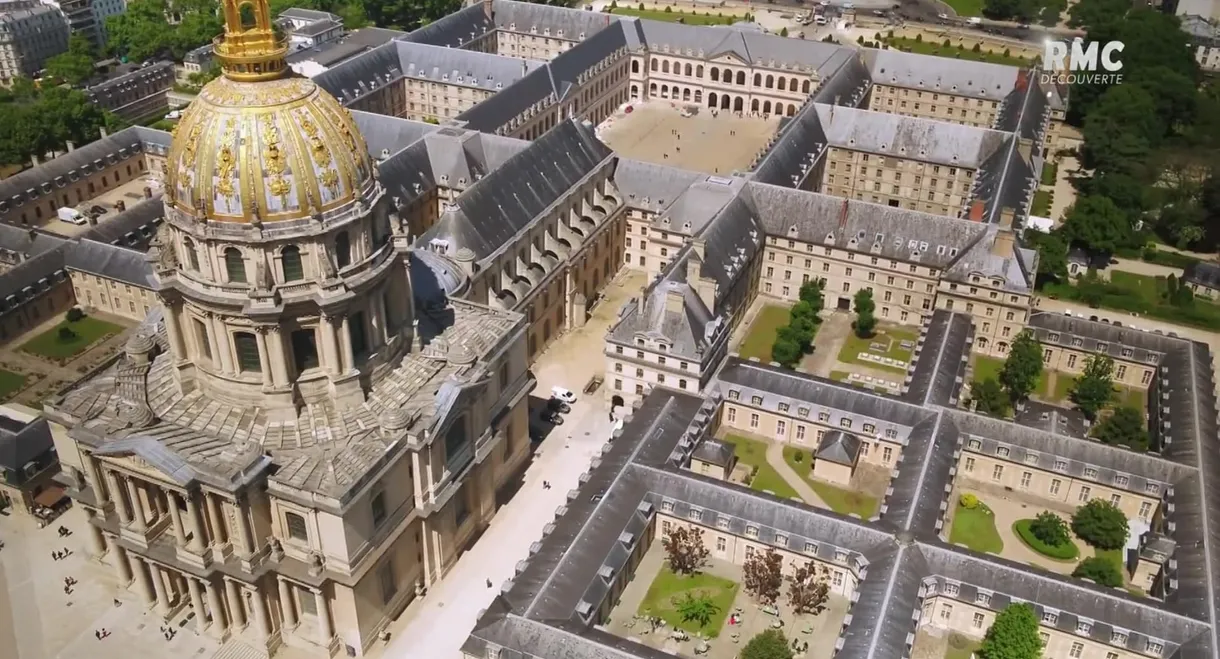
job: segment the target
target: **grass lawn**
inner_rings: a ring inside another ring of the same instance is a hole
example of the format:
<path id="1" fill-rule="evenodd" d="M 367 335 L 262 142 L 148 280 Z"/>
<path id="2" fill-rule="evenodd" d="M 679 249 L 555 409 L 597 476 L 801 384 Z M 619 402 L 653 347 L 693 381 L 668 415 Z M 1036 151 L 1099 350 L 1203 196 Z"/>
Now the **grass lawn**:
<path id="1" fill-rule="evenodd" d="M 890 326 L 885 328 L 879 326 L 873 337 L 866 339 L 859 338 L 854 332 L 848 335 L 838 356 L 839 361 L 846 363 L 854 363 L 876 368 L 905 372 L 907 367 L 897 367 L 859 358 L 859 353 L 866 352 L 879 357 L 887 357 L 907 362 L 911 359 L 913 349 L 901 348 L 902 340 L 910 341 L 912 345 L 918 340 L 918 331 Z M 888 349 L 883 352 L 868 350 L 872 343 L 888 344 Z"/>
<path id="2" fill-rule="evenodd" d="M 0 400 L 6 399 L 15 392 L 19 391 L 24 387 L 26 379 L 23 375 L 0 369 Z"/>
<path id="3" fill-rule="evenodd" d="M 878 500 L 873 497 L 850 490 L 834 486 L 812 478 L 810 471 L 812 451 L 786 446 L 783 451 L 785 461 L 797 474 L 801 475 L 819 497 L 834 511 L 845 515 L 856 514 L 865 519 L 871 519 L 878 507 Z M 802 457 L 797 459 L 798 454 Z"/>
<path id="4" fill-rule="evenodd" d="M 983 356 L 974 356 L 973 361 L 973 379 L 981 381 L 991 378 L 999 381 L 999 374 L 1006 360 Z M 1049 377 L 1047 372 L 1043 371 L 1035 388 L 1035 393 L 1045 396 L 1049 386 Z"/>
<path id="5" fill-rule="evenodd" d="M 1047 190 L 1037 190 L 1035 194 L 1032 205 L 1031 214 L 1039 217 L 1048 217 L 1050 212 L 1051 204 L 1051 192 Z"/>
<path id="6" fill-rule="evenodd" d="M 775 341 L 777 330 L 790 322 L 790 310 L 786 307 L 774 305 L 765 305 L 758 313 L 749 328 L 746 335 L 738 347 L 738 353 L 742 359 L 757 358 L 764 363 L 772 361 L 771 349 Z"/>
<path id="7" fill-rule="evenodd" d="M 769 491 L 781 498 L 799 498 L 799 494 L 782 478 L 766 459 L 767 442 L 756 440 L 737 435 L 729 434 L 722 438 L 735 446 L 735 454 L 739 462 L 758 468 L 750 484 L 750 488 L 761 491 Z"/>
<path id="8" fill-rule="evenodd" d="M 1070 403 L 1069 396 L 1072 389 L 1075 383 L 1075 378 L 1065 373 L 1059 373 L 1056 378 L 1054 390 L 1051 394 L 1051 400 L 1063 403 Z"/>
<path id="9" fill-rule="evenodd" d="M 1162 300 L 1161 296 L 1166 287 L 1164 280 L 1157 277 L 1120 271 L 1111 271 L 1110 276 L 1111 283 L 1121 287 L 1137 295 L 1151 305 L 1159 304 Z"/>
<path id="10" fill-rule="evenodd" d="M 615 7 L 610 13 L 666 22 L 679 22 L 690 25 L 728 25 L 743 19 L 733 16 L 711 16 L 677 11 L 667 12 L 663 10 L 641 10 L 637 8 Z"/>
<path id="11" fill-rule="evenodd" d="M 682 629 L 692 634 L 698 633 L 714 639 L 720 633 L 738 588 L 738 583 L 701 572 L 688 576 L 675 574 L 667 566 L 662 568 L 650 586 L 637 612 L 642 615 L 656 615 L 673 627 Z M 709 597 L 715 606 L 715 613 L 704 627 L 693 621 L 684 621 L 675 604 L 689 592 L 695 597 Z"/>
<path id="12" fill-rule="evenodd" d="M 75 322 L 64 321 L 22 345 L 21 350 L 56 360 L 63 360 L 78 355 L 100 339 L 120 332 L 122 328 L 117 325 L 90 317 L 85 317 Z M 75 333 L 75 337 L 69 340 L 60 340 L 59 331 L 61 327 L 70 327 Z"/>
<path id="13" fill-rule="evenodd" d="M 910 38 L 896 37 L 882 40 L 892 48 L 907 52 L 945 57 L 945 58 L 969 60 L 1021 67 L 1028 65 L 1029 61 L 1023 58 L 1011 55 L 1005 56 L 1003 52 L 989 53 L 985 51 L 974 52 L 970 49 L 951 44 L 947 49 L 942 43 L 935 43 L 928 41 L 916 41 Z M 976 4 L 981 6 L 981 2 L 977 3 L 973 0 L 948 0 L 948 4 Z"/>
<path id="14" fill-rule="evenodd" d="M 1121 386 L 1116 386 L 1116 404 L 1130 406 L 1145 412 L 1147 411 L 1147 404 L 1148 392 L 1137 388 Z"/>
<path id="15" fill-rule="evenodd" d="M 1053 186 L 1057 179 L 1058 163 L 1048 162 L 1043 165 L 1041 181 L 1042 185 Z"/>
<path id="16" fill-rule="evenodd" d="M 981 502 L 975 509 L 969 509 L 961 506 L 957 506 L 949 538 L 950 543 L 963 545 L 975 551 L 985 553 L 1000 554 L 1003 549 L 1003 542 L 996 528 L 993 513 Z"/>
<path id="17" fill-rule="evenodd" d="M 948 645 L 945 655 L 945 659 L 970 659 L 982 643 L 975 641 L 968 637 L 957 633 L 952 633 L 949 638 Z"/>
<path id="18" fill-rule="evenodd" d="M 1106 560 L 1114 564 L 1125 577 L 1126 571 L 1123 562 L 1123 549 L 1109 550 L 1101 550 L 1094 547 L 1094 555 L 1098 558 Z"/>
<path id="19" fill-rule="evenodd" d="M 1033 535 L 1030 526 L 1034 519 L 1022 519 L 1015 522 L 1012 527 L 1016 536 L 1031 549 L 1044 557 L 1061 561 L 1073 561 L 1080 555 L 1079 547 L 1072 541 L 1062 545 L 1047 545 Z"/>
<path id="20" fill-rule="evenodd" d="M 966 17 L 975 16 L 981 16 L 984 4 L 984 0 L 945 0 L 948 5 L 960 16 Z"/>

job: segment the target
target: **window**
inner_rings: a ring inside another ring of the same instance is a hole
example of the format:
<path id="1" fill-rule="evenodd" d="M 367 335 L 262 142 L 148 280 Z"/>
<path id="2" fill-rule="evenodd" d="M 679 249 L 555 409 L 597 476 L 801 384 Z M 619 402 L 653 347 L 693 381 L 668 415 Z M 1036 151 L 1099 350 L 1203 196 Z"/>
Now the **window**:
<path id="1" fill-rule="evenodd" d="M 1145 491 L 1150 494 L 1156 495 L 1159 494 L 1159 485 L 1155 483 L 1146 483 L 1145 487 Z"/>
<path id="2" fill-rule="evenodd" d="M 975 464 L 975 459 L 972 457 L 967 457 L 964 464 L 964 470 L 969 473 L 969 472 L 973 472 Z"/>
<path id="3" fill-rule="evenodd" d="M 981 441 L 972 439 L 968 443 L 967 447 L 972 450 L 977 450 L 981 449 Z"/>
<path id="4" fill-rule="evenodd" d="M 367 337 L 363 312 L 354 312 L 349 318 L 349 336 L 353 354 L 357 356 L 365 354 L 369 348 Z"/>
<path id="5" fill-rule="evenodd" d="M 392 559 L 387 559 L 378 569 L 377 574 L 382 596 L 383 604 L 389 604 L 398 590 L 394 573 Z"/>
<path id="6" fill-rule="evenodd" d="M 1061 479 L 1052 479 L 1051 483 L 1049 487 L 1049 493 L 1052 495 L 1056 495 L 1059 493 L 1061 486 Z"/>
<path id="7" fill-rule="evenodd" d="M 692 508 L 689 512 L 689 518 L 693 521 L 698 522 L 702 522 L 702 510 Z"/>
<path id="8" fill-rule="evenodd" d="M 736 409 L 730 407 L 727 411 L 727 420 L 730 424 L 736 421 Z"/>
<path id="9" fill-rule="evenodd" d="M 776 436 L 782 438 L 786 435 L 786 422 L 782 420 L 777 420 L 776 425 Z"/>
<path id="10" fill-rule="evenodd" d="M 1141 519 L 1148 519 L 1152 509 L 1152 504 L 1146 501 L 1141 503 L 1139 510 L 1138 515 Z"/>
<path id="11" fill-rule="evenodd" d="M 728 517 L 724 516 L 718 516 L 716 523 L 717 528 L 724 530 L 727 530 L 729 527 L 730 521 Z"/>
<path id="12" fill-rule="evenodd" d="M 1010 450 L 1006 447 L 1000 446 L 1002 447 L 997 447 L 996 452 L 997 456 L 1004 458 L 1008 457 L 1010 454 Z"/>
<path id="13" fill-rule="evenodd" d="M 671 501 L 663 501 L 661 506 L 662 512 L 672 512 L 674 509 L 674 503 Z"/>
<path id="14" fill-rule="evenodd" d="M 1073 642 L 1070 648 L 1069 656 L 1074 659 L 1078 659 L 1082 656 L 1083 650 L 1083 644 L 1079 642 Z"/>
<path id="15" fill-rule="evenodd" d="M 839 425 L 843 428 L 850 429 L 852 426 L 852 420 L 846 417 L 842 417 Z"/>
<path id="16" fill-rule="evenodd" d="M 1027 451 L 1023 461 L 1027 464 L 1036 464 L 1039 457 L 1037 453 L 1029 452 Z"/>
<path id="17" fill-rule="evenodd" d="M 299 373 L 312 368 L 317 368 L 319 364 L 315 330 L 311 328 L 292 331 L 290 341 L 292 346 L 295 369 Z"/>
<path id="18" fill-rule="evenodd" d="M 1110 503 L 1115 506 L 1119 506 L 1121 499 L 1120 495 L 1116 494 L 1112 494 L 1110 497 Z"/>
<path id="19" fill-rule="evenodd" d="M 940 610 L 940 617 L 942 620 L 946 620 L 950 619 L 952 615 L 953 609 L 952 605 L 946 603 L 942 603 Z"/>
<path id="20" fill-rule="evenodd" d="M 749 424 L 751 428 L 757 428 L 759 425 L 759 415 L 756 413 L 752 413 L 750 416 L 750 424 Z"/>
<path id="21" fill-rule="evenodd" d="M 239 250 L 235 248 L 227 248 L 224 253 L 224 257 L 228 281 L 235 283 L 247 283 L 245 264 L 242 256 Z"/>
<path id="22" fill-rule="evenodd" d="M 753 538 L 757 538 L 759 534 L 759 527 L 752 525 L 747 525 L 745 533 L 747 537 Z"/>
<path id="23" fill-rule="evenodd" d="M 752 396 L 751 399 L 751 403 L 754 405 L 761 405 L 763 401 L 761 396 Z"/>
<path id="24" fill-rule="evenodd" d="M 1063 460 L 1056 460 L 1054 467 L 1055 471 L 1062 472 L 1066 472 L 1068 466 L 1067 461 Z"/>
<path id="25" fill-rule="evenodd" d="M 1004 467 L 1001 465 L 995 465 L 993 469 L 992 478 L 994 481 L 998 481 L 1002 478 L 1003 474 Z"/>
<path id="26" fill-rule="evenodd" d="M 1027 471 L 1022 473 L 1020 484 L 1021 489 L 1028 489 L 1032 478 L 1032 473 Z"/>
<path id="27" fill-rule="evenodd" d="M 301 256 L 299 248 L 295 246 L 289 246 L 284 248 L 281 252 L 283 275 L 285 281 L 296 281 L 304 278 Z"/>
<path id="28" fill-rule="evenodd" d="M 213 359 L 210 342 L 208 336 L 208 332 L 204 323 L 198 319 L 192 319 L 199 348 L 200 353 L 209 360 Z"/>
<path id="29" fill-rule="evenodd" d="M 346 231 L 336 234 L 335 241 L 335 252 L 336 266 L 340 269 L 350 265 L 351 261 L 351 251 L 350 240 Z"/>
<path id="30" fill-rule="evenodd" d="M 193 242 L 190 238 L 183 238 L 183 248 L 186 254 L 188 263 L 190 268 L 195 271 L 199 271 L 198 255 Z"/>
<path id="31" fill-rule="evenodd" d="M 239 369 L 243 372 L 262 372 L 261 363 L 257 340 L 253 334 L 246 332 L 239 332 L 234 334 L 234 343 Z"/>
<path id="32" fill-rule="evenodd" d="M 305 518 L 300 514 L 293 512 L 285 512 L 284 518 L 287 535 L 290 539 L 308 542 L 308 533 Z"/>
<path id="33" fill-rule="evenodd" d="M 775 538 L 775 544 L 781 547 L 787 547 L 788 543 L 788 536 L 781 534 L 777 534 Z"/>
<path id="34" fill-rule="evenodd" d="M 378 491 L 372 498 L 370 503 L 373 525 L 374 528 L 379 527 L 384 520 L 387 514 L 384 491 Z"/>
<path id="35" fill-rule="evenodd" d="M 1091 492 L 1091 488 L 1086 486 L 1080 488 L 1078 499 L 1081 502 L 1088 502 Z"/>
<path id="36" fill-rule="evenodd" d="M 977 603 L 983 606 L 989 606 L 991 601 L 991 593 L 979 592 L 976 595 L 976 603 Z"/>
<path id="37" fill-rule="evenodd" d="M 1049 633 L 1045 632 L 1039 632 L 1039 636 L 1041 641 L 1042 647 L 1046 647 L 1049 642 L 1050 638 Z"/>
<path id="38" fill-rule="evenodd" d="M 1096 479 L 1099 471 L 1095 468 L 1089 467 L 1084 469 L 1084 477 L 1091 479 Z"/>
<path id="39" fill-rule="evenodd" d="M 1129 483 L 1129 478 L 1124 475 L 1117 475 L 1115 478 L 1115 485 L 1119 487 L 1127 487 Z"/>
<path id="40" fill-rule="evenodd" d="M 1084 620 L 1078 620 L 1077 625 L 1076 631 L 1078 634 L 1087 635 L 1091 632 L 1092 627 L 1092 623 L 1088 621 Z"/>
<path id="41" fill-rule="evenodd" d="M 958 584 L 949 582 L 946 582 L 944 588 L 944 594 L 952 596 L 956 596 L 960 593 L 960 589 Z"/>
<path id="42" fill-rule="evenodd" d="M 716 544 L 716 551 L 719 553 L 724 553 L 727 549 L 727 539 L 723 536 L 718 536 Z"/>
<path id="43" fill-rule="evenodd" d="M 812 543 L 805 543 L 804 548 L 804 553 L 812 555 L 816 555 L 817 551 L 816 545 Z"/>
<path id="44" fill-rule="evenodd" d="M 979 612 L 974 612 L 972 622 L 974 628 L 978 629 L 982 629 L 985 619 L 983 614 Z"/>
<path id="45" fill-rule="evenodd" d="M 1058 620 L 1058 612 L 1047 610 L 1043 612 L 1041 619 L 1043 624 L 1050 626 L 1056 625 Z"/>
<path id="46" fill-rule="evenodd" d="M 882 454 L 883 462 L 887 464 L 891 462 L 893 454 L 893 449 L 887 446 L 883 448 Z"/>
<path id="47" fill-rule="evenodd" d="M 1125 632 L 1117 631 L 1113 631 L 1111 637 L 1111 644 L 1121 646 L 1126 644 L 1128 640 L 1128 636 Z"/>

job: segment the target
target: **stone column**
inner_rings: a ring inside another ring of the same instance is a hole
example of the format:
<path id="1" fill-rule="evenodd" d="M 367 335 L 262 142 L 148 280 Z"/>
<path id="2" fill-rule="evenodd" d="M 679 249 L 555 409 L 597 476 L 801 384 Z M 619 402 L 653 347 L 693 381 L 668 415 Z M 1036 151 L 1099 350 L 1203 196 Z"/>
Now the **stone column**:
<path id="1" fill-rule="evenodd" d="M 322 331 L 322 356 L 326 371 L 334 376 L 344 372 L 344 368 L 340 361 L 339 343 L 334 324 L 334 316 L 322 316 L 320 327 Z"/>
<path id="2" fill-rule="evenodd" d="M 265 600 L 260 590 L 256 587 L 252 587 L 247 590 L 255 619 L 256 629 L 260 637 L 266 637 L 271 634 L 271 630 L 268 612 Z"/>
<path id="3" fill-rule="evenodd" d="M 105 476 L 109 483 L 111 491 L 114 493 L 115 507 L 122 525 L 127 525 L 131 523 L 133 517 L 131 508 L 129 502 L 124 498 L 122 493 L 121 476 L 112 471 L 105 470 Z"/>
<path id="4" fill-rule="evenodd" d="M 174 358 L 177 360 L 184 360 L 188 358 L 182 334 L 181 325 L 181 311 L 178 304 L 170 304 L 165 306 L 163 316 L 164 323 L 169 341 L 169 345 Z"/>
<path id="5" fill-rule="evenodd" d="M 281 576 L 278 580 L 279 588 L 280 607 L 283 615 L 284 625 L 287 628 L 296 627 L 298 623 L 298 618 L 292 592 L 293 588 L 291 584 Z"/>
<path id="6" fill-rule="evenodd" d="M 350 316 L 344 316 L 341 325 L 341 336 L 338 336 L 343 357 L 344 367 L 344 373 L 353 371 L 355 367 L 353 348 L 351 340 L 351 329 Z"/>
<path id="7" fill-rule="evenodd" d="M 220 500 L 215 494 L 204 493 L 205 501 L 207 509 L 209 523 L 211 526 L 213 537 L 211 538 L 212 544 L 219 545 L 223 543 L 227 537 L 225 526 L 225 522 Z"/>
<path id="8" fill-rule="evenodd" d="M 214 334 L 216 346 L 219 352 L 216 356 L 218 358 L 223 370 L 227 374 L 232 374 L 236 372 L 232 355 L 231 354 L 231 341 L 225 325 L 221 319 L 217 316 L 213 315 L 211 318 L 213 334 Z"/>
<path id="9" fill-rule="evenodd" d="M 218 639 L 223 637 L 227 627 L 226 619 L 224 608 L 219 590 L 216 586 L 209 581 L 204 583 L 206 591 L 207 602 L 212 618 L 210 629 L 213 636 Z"/>
<path id="10" fill-rule="evenodd" d="M 83 455 L 83 462 L 88 483 L 92 487 L 98 506 L 104 508 L 109 501 L 109 494 L 108 489 L 102 481 L 99 470 L 94 458 L 90 454 Z"/>
<path id="11" fill-rule="evenodd" d="M 133 579 L 132 569 L 127 552 L 123 547 L 119 545 L 115 538 L 112 542 L 113 550 L 112 559 L 120 587 L 125 589 L 130 585 Z"/>
<path id="12" fill-rule="evenodd" d="M 178 502 L 179 496 L 176 492 L 170 492 L 169 495 L 170 500 L 169 505 L 173 531 L 177 542 L 177 546 L 181 547 L 186 544 L 186 534 Z"/>
<path id="13" fill-rule="evenodd" d="M 260 360 L 262 383 L 265 388 L 269 388 L 273 385 L 272 372 L 270 366 L 270 361 L 266 335 L 267 331 L 266 327 L 261 326 L 256 328 L 255 337 Z"/>
<path id="14" fill-rule="evenodd" d="M 194 577 L 187 577 L 187 583 L 189 591 L 192 608 L 196 618 L 196 630 L 200 635 L 204 634 L 207 623 L 207 615 L 199 583 Z"/>
<path id="15" fill-rule="evenodd" d="M 386 343 L 386 339 L 384 325 L 382 321 L 383 314 L 382 307 L 382 295 L 378 293 L 369 298 L 368 309 L 368 322 L 371 330 L 370 335 L 372 348 L 378 348 Z"/>
<path id="16" fill-rule="evenodd" d="M 210 363 L 213 369 L 218 371 L 222 370 L 222 363 L 220 360 L 220 346 L 218 342 L 216 329 L 214 321 L 214 316 L 211 314 L 206 314 L 208 329 L 207 335 L 208 349 L 211 355 Z"/>
<path id="17" fill-rule="evenodd" d="M 140 497 L 139 488 L 133 478 L 125 477 L 120 477 L 124 480 L 131 503 L 131 526 L 132 530 L 138 533 L 143 533 L 147 530 L 146 521 L 147 518 L 144 509 L 143 503 Z"/>
<path id="18" fill-rule="evenodd" d="M 246 623 L 246 618 L 244 606 L 241 595 L 241 588 L 236 582 L 229 580 L 225 580 L 228 601 L 231 617 L 231 621 L 234 626 L 244 626 Z"/>
<path id="19" fill-rule="evenodd" d="M 255 551 L 255 546 L 251 524 L 249 517 L 249 500 L 248 495 L 239 497 L 235 502 L 241 543 L 243 552 L 247 556 L 252 555 Z"/>
<path id="20" fill-rule="evenodd" d="M 330 618 L 329 604 L 323 591 L 319 590 L 313 590 L 317 610 L 319 641 L 325 647 L 329 647 L 334 633 Z"/>
<path id="21" fill-rule="evenodd" d="M 147 607 L 157 602 L 157 595 L 149 571 L 150 566 L 141 559 L 133 556 L 134 560 L 133 570 L 139 583 L 139 589 L 144 602 Z"/>
<path id="22" fill-rule="evenodd" d="M 166 587 L 163 573 L 160 567 L 152 563 L 148 563 L 152 578 L 153 586 L 155 593 L 157 612 L 163 616 L 167 616 L 171 612 L 170 599 Z"/>
<path id="23" fill-rule="evenodd" d="M 86 509 L 89 532 L 89 547 L 91 555 L 95 558 L 99 558 L 105 554 L 107 550 L 107 544 L 101 528 L 94 524 L 93 521 L 98 512 L 92 509 Z"/>
<path id="24" fill-rule="evenodd" d="M 267 343 L 271 361 L 272 383 L 277 387 L 282 387 L 289 384 L 289 378 L 287 366 L 288 357 L 284 345 L 283 334 L 278 326 L 271 326 L 268 334 Z"/>
<path id="25" fill-rule="evenodd" d="M 192 535 L 189 541 L 188 549 L 193 553 L 199 553 L 203 551 L 205 547 L 204 538 L 204 526 L 198 504 L 193 494 L 189 493 L 185 496 L 186 501 L 190 530 Z"/>

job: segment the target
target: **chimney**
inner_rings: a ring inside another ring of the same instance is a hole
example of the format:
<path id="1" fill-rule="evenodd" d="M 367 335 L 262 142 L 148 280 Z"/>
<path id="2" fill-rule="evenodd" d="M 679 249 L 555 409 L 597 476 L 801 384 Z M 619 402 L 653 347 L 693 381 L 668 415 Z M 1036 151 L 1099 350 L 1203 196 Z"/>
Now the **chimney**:
<path id="1" fill-rule="evenodd" d="M 705 259 L 706 249 L 706 241 L 702 239 L 692 240 L 692 252 L 697 256 L 700 263 Z"/>
<path id="2" fill-rule="evenodd" d="M 968 220 L 975 222 L 982 222 L 985 214 L 985 203 L 981 200 L 974 200 L 971 204 L 969 209 Z"/>
<path id="3" fill-rule="evenodd" d="M 490 21 L 494 21 L 494 12 L 492 0 L 483 0 L 483 8 L 486 18 Z"/>
<path id="4" fill-rule="evenodd" d="M 645 309 L 646 301 L 645 297 L 642 292 L 641 295 L 636 298 L 637 313 L 641 315 L 644 313 Z"/>
<path id="5" fill-rule="evenodd" d="M 75 145 L 73 141 L 68 141 L 67 140 L 66 145 L 67 150 L 69 153 L 75 150 Z"/>
<path id="6" fill-rule="evenodd" d="M 90 226 L 97 226 L 97 217 L 91 213 L 86 216 L 87 221 Z"/>
<path id="7" fill-rule="evenodd" d="M 1031 139 L 1025 138 L 1019 138 L 1017 146 L 1018 151 L 1021 157 L 1025 162 L 1029 162 L 1032 157 L 1032 151 L 1033 143 Z"/>
<path id="8" fill-rule="evenodd" d="M 666 291 L 665 304 L 665 309 L 667 313 L 680 314 L 684 312 L 684 295 L 682 290 L 678 285 L 670 288 Z"/>
<path id="9" fill-rule="evenodd" d="M 145 199 L 151 199 L 153 195 L 151 187 L 147 186 L 143 186 L 143 194 Z"/>
<path id="10" fill-rule="evenodd" d="M 117 200 L 114 205 L 116 212 L 122 212 L 126 210 L 125 201 L 123 200 Z"/>
<path id="11" fill-rule="evenodd" d="M 1004 208 L 1001 212 L 1001 219 L 998 225 L 998 229 L 991 250 L 994 255 L 1004 258 L 1012 258 L 1015 244 L 1015 236 L 1012 230 L 1013 216 L 1013 210 L 1010 208 Z"/>

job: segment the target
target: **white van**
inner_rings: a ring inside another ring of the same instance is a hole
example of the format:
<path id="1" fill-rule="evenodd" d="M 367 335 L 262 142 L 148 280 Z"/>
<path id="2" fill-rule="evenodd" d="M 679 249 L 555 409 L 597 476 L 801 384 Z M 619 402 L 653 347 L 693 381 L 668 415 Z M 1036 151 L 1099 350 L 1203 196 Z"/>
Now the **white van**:
<path id="1" fill-rule="evenodd" d="M 823 26 L 827 24 L 827 19 L 822 15 L 816 15 L 814 19 L 814 23 L 819 26 Z"/>

